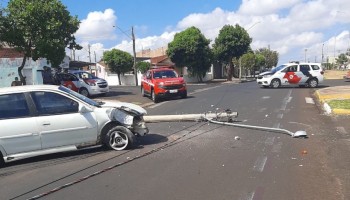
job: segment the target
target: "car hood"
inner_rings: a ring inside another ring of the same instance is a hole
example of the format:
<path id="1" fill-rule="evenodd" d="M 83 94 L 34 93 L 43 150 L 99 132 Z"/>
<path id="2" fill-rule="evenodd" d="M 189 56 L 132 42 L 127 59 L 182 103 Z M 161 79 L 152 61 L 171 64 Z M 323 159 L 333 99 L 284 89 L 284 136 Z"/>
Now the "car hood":
<path id="1" fill-rule="evenodd" d="M 116 108 L 124 110 L 128 112 L 130 112 L 134 113 L 138 115 L 143 115 L 147 114 L 147 111 L 143 108 L 142 107 L 135 104 L 124 102 L 120 102 L 104 100 L 101 104 L 100 106 L 103 108 Z"/>
<path id="2" fill-rule="evenodd" d="M 167 85 L 172 84 L 180 84 L 184 83 L 184 82 L 183 78 L 163 78 L 161 79 L 155 79 L 155 82 L 158 83 L 162 82 Z"/>
<path id="3" fill-rule="evenodd" d="M 271 71 L 265 71 L 267 72 L 263 72 L 259 74 L 259 76 L 270 75 L 275 74 Z"/>

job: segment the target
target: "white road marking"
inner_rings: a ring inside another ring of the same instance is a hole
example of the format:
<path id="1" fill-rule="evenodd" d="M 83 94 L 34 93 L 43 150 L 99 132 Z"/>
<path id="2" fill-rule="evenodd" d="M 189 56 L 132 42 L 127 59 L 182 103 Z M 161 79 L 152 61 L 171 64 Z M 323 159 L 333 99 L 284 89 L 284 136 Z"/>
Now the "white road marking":
<path id="1" fill-rule="evenodd" d="M 277 115 L 277 117 L 278 119 L 282 119 L 283 117 L 283 113 L 281 113 Z"/>
<path id="2" fill-rule="evenodd" d="M 272 97 L 268 96 L 263 96 L 262 99 L 270 99 Z"/>
<path id="3" fill-rule="evenodd" d="M 311 104 L 315 104 L 314 100 L 313 99 L 309 97 L 305 97 L 305 99 L 306 103 Z"/>
<path id="4" fill-rule="evenodd" d="M 284 143 L 280 142 L 278 143 L 273 145 L 272 150 L 273 153 L 280 153 L 282 148 L 282 144 Z"/>
<path id="5" fill-rule="evenodd" d="M 282 103 L 282 105 L 281 110 L 284 111 L 285 111 L 288 103 L 291 102 L 292 98 L 291 96 L 292 90 L 289 90 L 288 94 L 287 95 L 284 99 Z"/>
<path id="6" fill-rule="evenodd" d="M 273 125 L 273 128 L 280 128 L 280 123 L 277 123 Z"/>
<path id="7" fill-rule="evenodd" d="M 249 193 L 243 197 L 239 199 L 242 200 L 253 200 L 255 195 L 255 192 L 251 192 Z"/>
<path id="8" fill-rule="evenodd" d="M 341 132 L 340 133 L 345 135 L 348 134 L 348 133 L 344 127 L 336 127 L 337 131 Z"/>
<path id="9" fill-rule="evenodd" d="M 158 103 L 151 106 L 148 108 L 154 108 L 166 103 L 167 102 L 160 102 L 162 103 Z"/>
<path id="10" fill-rule="evenodd" d="M 253 169 L 255 171 L 262 172 L 264 169 L 267 159 L 267 157 L 265 156 L 261 157 L 258 157 L 258 158 L 255 163 Z"/>
<path id="11" fill-rule="evenodd" d="M 259 112 L 263 112 L 267 110 L 267 108 L 261 108 L 257 111 Z"/>
<path id="12" fill-rule="evenodd" d="M 268 137 L 265 141 L 265 145 L 273 145 L 275 138 L 276 137 Z"/>

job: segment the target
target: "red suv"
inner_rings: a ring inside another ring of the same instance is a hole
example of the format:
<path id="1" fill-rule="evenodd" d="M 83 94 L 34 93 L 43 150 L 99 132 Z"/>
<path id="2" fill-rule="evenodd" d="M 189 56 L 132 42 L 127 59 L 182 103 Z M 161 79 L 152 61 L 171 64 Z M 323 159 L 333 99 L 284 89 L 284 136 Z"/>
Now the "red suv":
<path id="1" fill-rule="evenodd" d="M 182 98 L 187 98 L 187 92 L 186 83 L 183 78 L 179 76 L 174 69 L 168 68 L 157 68 L 148 70 L 142 78 L 141 83 L 141 92 L 143 96 L 149 95 L 155 103 L 159 102 L 159 99 L 163 97 L 174 96 L 179 96 Z"/>

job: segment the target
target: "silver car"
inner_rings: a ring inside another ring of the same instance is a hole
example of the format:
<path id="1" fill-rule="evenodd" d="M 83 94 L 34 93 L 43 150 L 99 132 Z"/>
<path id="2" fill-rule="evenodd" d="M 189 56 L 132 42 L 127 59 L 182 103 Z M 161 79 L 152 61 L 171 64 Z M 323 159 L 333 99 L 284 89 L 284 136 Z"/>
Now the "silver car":
<path id="1" fill-rule="evenodd" d="M 35 156 L 52 153 L 75 150 L 86 147 L 98 145 L 104 145 L 115 150 L 123 150 L 129 147 L 133 144 L 135 136 L 142 136 L 148 133 L 148 129 L 143 120 L 143 116 L 147 112 L 141 107 L 133 104 L 120 102 L 109 103 L 97 102 L 75 92 L 63 86 L 43 85 L 33 85 L 29 86 L 21 86 L 4 88 L 0 88 L 0 164 Z"/>

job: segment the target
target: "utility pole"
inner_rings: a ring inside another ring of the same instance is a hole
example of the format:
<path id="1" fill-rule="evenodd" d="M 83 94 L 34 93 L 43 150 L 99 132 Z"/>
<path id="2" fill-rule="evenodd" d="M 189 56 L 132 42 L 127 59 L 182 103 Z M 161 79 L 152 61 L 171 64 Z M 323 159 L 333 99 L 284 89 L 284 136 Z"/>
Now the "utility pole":
<path id="1" fill-rule="evenodd" d="M 323 52 L 324 46 L 324 42 L 322 45 L 322 56 L 321 65 L 322 65 L 324 58 L 324 50 Z"/>
<path id="2" fill-rule="evenodd" d="M 89 43 L 88 46 L 89 60 L 90 64 L 89 65 L 91 75 L 92 73 L 91 60 L 91 52 L 90 47 L 91 47 Z"/>
<path id="3" fill-rule="evenodd" d="M 306 59 L 307 48 L 305 48 L 305 62 L 307 62 Z"/>
<path id="4" fill-rule="evenodd" d="M 134 29 L 132 25 L 132 33 L 133 49 L 133 67 L 135 78 L 135 85 L 138 86 L 138 79 L 137 75 L 136 62 L 136 55 L 135 44 L 135 40 Z"/>

